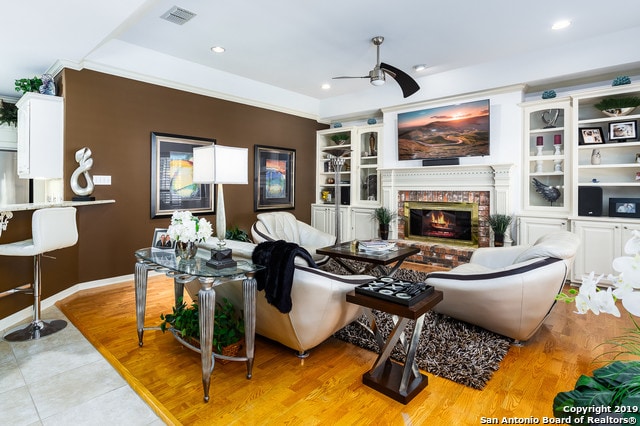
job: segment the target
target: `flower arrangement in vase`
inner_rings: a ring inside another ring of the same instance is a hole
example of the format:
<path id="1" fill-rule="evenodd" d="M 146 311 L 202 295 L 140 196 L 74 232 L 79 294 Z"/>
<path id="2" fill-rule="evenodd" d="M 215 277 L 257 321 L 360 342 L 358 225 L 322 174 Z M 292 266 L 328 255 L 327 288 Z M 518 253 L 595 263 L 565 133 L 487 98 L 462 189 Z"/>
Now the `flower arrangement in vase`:
<path id="1" fill-rule="evenodd" d="M 603 355 L 613 355 L 612 360 L 602 367 L 595 370 L 591 376 L 582 375 L 578 380 L 574 389 L 570 391 L 557 393 L 553 403 L 555 417 L 568 418 L 566 423 L 575 424 L 581 423 L 589 409 L 596 407 L 607 416 L 613 416 L 616 424 L 635 424 L 640 418 L 640 342 L 640 325 L 633 319 L 634 327 L 625 334 L 605 343 L 615 348 Z M 614 270 L 620 273 L 618 276 L 608 275 L 614 286 L 604 290 L 597 286 L 603 275 L 596 277 L 593 272 L 584 278 L 579 290 L 570 289 L 567 294 L 561 293 L 557 296 L 557 300 L 575 304 L 577 314 L 586 314 L 592 312 L 597 315 L 604 312 L 620 318 L 621 314 L 615 302 L 620 300 L 622 305 L 630 314 L 640 317 L 640 291 L 635 291 L 640 289 L 640 231 L 635 230 L 625 246 L 625 253 L 631 255 L 614 258 L 612 265 Z M 621 360 L 617 358 L 622 355 L 630 356 L 631 360 Z M 631 407 L 628 411 L 622 410 L 616 411 L 621 407 Z"/>
<path id="2" fill-rule="evenodd" d="M 194 257 L 197 251 L 197 243 L 202 242 L 212 235 L 213 230 L 210 222 L 203 218 L 197 218 L 189 211 L 175 211 L 172 216 L 170 225 L 167 231 L 169 235 L 176 243 L 176 254 L 183 259 L 189 259 Z"/>

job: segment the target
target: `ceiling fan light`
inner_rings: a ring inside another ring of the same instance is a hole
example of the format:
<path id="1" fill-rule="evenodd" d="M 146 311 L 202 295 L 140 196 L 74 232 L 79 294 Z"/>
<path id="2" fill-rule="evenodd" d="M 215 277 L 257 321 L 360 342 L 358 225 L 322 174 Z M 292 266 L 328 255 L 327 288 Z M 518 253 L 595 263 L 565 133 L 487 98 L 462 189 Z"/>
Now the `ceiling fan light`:
<path id="1" fill-rule="evenodd" d="M 372 78 L 371 80 L 371 84 L 375 86 L 380 86 L 385 84 L 385 80 L 380 78 Z"/>

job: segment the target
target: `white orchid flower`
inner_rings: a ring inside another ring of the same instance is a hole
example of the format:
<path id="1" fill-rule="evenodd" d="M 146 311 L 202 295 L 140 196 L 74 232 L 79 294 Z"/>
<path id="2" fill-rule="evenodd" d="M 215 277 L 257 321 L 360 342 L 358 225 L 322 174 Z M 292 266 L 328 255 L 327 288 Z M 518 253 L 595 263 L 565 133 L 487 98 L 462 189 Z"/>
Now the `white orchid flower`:
<path id="1" fill-rule="evenodd" d="M 626 242 L 624 250 L 626 254 L 637 255 L 640 251 L 640 230 L 632 230 L 632 237 Z"/>
<path id="2" fill-rule="evenodd" d="M 632 292 L 624 296 L 622 300 L 622 304 L 625 309 L 630 313 L 635 316 L 640 317 L 640 292 Z"/>
<path id="3" fill-rule="evenodd" d="M 628 256 L 624 256 L 620 257 L 614 259 L 612 263 L 613 269 L 625 276 L 625 282 L 633 288 L 640 289 L 640 255 L 636 254 L 632 257 Z"/>
<path id="4" fill-rule="evenodd" d="M 621 316 L 620 312 L 615 303 L 615 299 L 612 293 L 612 288 L 609 287 L 606 291 L 604 290 L 597 291 L 591 300 L 597 307 L 600 312 L 608 313 L 613 315 L 617 317 Z"/>

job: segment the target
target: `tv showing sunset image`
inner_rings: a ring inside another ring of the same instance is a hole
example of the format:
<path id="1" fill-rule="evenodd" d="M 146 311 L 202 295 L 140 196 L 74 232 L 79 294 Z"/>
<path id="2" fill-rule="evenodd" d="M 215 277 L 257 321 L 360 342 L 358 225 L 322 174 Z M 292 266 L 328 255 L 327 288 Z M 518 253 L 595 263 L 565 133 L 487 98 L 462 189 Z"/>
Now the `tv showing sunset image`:
<path id="1" fill-rule="evenodd" d="M 439 159 L 490 155 L 489 131 L 490 127 L 489 112 L 489 99 L 403 113 L 398 114 L 398 160 Z"/>

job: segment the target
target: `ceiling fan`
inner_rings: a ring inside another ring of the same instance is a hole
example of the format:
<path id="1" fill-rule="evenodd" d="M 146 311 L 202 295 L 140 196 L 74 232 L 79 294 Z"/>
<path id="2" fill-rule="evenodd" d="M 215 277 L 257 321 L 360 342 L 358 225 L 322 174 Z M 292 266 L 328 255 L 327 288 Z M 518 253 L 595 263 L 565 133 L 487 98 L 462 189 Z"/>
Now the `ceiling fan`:
<path id="1" fill-rule="evenodd" d="M 372 38 L 372 42 L 376 46 L 377 52 L 377 61 L 375 67 L 365 76 L 343 76 L 335 77 L 332 79 L 364 78 L 369 78 L 371 84 L 378 86 L 385 84 L 385 74 L 387 74 L 396 80 L 402 90 L 404 98 L 406 98 L 417 92 L 420 88 L 416 81 L 403 71 L 388 64 L 380 62 L 380 46 L 384 40 L 384 36 L 377 36 Z"/>

